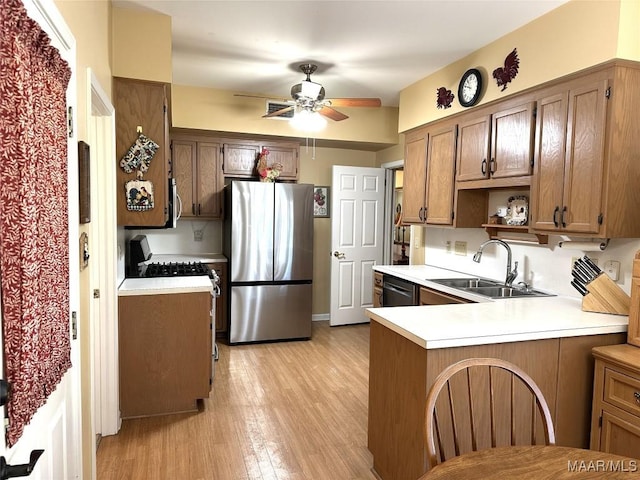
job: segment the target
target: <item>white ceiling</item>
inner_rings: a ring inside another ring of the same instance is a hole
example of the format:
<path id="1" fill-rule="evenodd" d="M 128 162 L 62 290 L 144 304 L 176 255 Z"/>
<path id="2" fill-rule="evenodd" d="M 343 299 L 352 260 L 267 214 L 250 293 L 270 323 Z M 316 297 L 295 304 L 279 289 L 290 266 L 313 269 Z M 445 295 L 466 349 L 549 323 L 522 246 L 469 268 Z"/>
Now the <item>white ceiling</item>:
<path id="1" fill-rule="evenodd" d="M 260 0 L 253 1 L 231 0 L 113 0 L 115 6 L 146 9 L 172 16 L 173 58 L 173 83 L 209 87 L 237 92 L 267 95 L 275 99 L 288 99 L 290 87 L 305 78 L 298 68 L 301 63 L 316 63 L 319 68 L 311 78 L 325 87 L 327 97 L 380 97 L 384 106 L 397 106 L 400 90 L 529 22 L 562 4 L 567 0 L 393 0 L 359 1 L 308 0 L 286 1 Z"/>

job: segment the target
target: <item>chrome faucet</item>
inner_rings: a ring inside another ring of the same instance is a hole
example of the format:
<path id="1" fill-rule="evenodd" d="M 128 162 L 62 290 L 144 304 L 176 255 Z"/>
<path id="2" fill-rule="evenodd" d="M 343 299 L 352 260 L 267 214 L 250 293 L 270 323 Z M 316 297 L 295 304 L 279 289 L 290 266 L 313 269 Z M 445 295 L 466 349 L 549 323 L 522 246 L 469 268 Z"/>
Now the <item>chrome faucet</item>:
<path id="1" fill-rule="evenodd" d="M 501 245 L 505 247 L 507 251 L 507 262 L 505 282 L 505 286 L 511 287 L 513 282 L 516 278 L 518 274 L 517 268 L 518 266 L 518 261 L 515 262 L 513 271 L 511 270 L 512 256 L 511 248 L 507 243 L 502 240 L 496 239 L 491 239 L 481 244 L 478 250 L 473 257 L 473 262 L 480 263 L 484 247 L 489 244 L 494 243 Z"/>

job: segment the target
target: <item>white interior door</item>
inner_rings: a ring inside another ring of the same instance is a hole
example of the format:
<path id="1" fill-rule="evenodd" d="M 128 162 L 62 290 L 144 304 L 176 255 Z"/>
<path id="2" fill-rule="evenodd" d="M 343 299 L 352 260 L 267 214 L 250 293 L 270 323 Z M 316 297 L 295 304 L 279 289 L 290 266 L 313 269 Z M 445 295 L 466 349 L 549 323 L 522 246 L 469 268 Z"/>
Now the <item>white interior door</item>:
<path id="1" fill-rule="evenodd" d="M 373 266 L 382 262 L 384 237 L 383 233 L 385 182 L 385 170 L 381 168 L 334 166 L 332 173 L 332 190 L 331 201 L 333 213 L 331 223 L 331 291 L 330 326 L 368 322 L 364 309 L 373 306 Z"/>
<path id="2" fill-rule="evenodd" d="M 71 340 L 71 360 L 72 366 L 65 374 L 44 405 L 40 407 L 24 430 L 22 435 L 15 445 L 9 449 L 6 448 L 4 430 L 0 437 L 0 453 L 10 465 L 29 463 L 30 451 L 38 449 L 45 449 L 29 479 L 43 480 L 81 478 L 82 453 L 79 441 L 81 437 L 80 370 L 80 350 L 78 340 Z M 61 55 L 69 64 L 72 74 L 67 91 L 67 104 L 75 113 L 77 102 L 75 60 L 75 41 L 63 18 L 51 0 L 23 0 L 29 16 L 35 20 L 48 35 L 53 46 L 59 50 Z M 68 199 L 70 273 L 70 311 L 75 315 L 79 310 L 79 277 L 78 180 L 76 122 L 73 116 L 73 135 L 68 138 Z"/>

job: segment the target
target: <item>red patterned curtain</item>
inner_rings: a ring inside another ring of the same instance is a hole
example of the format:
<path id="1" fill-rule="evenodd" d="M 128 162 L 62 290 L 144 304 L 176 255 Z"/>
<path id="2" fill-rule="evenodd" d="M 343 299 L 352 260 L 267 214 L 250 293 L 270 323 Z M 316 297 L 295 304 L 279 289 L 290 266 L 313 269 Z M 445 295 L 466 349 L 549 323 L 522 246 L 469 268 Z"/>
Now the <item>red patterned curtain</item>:
<path id="1" fill-rule="evenodd" d="M 18 440 L 25 426 L 54 389 L 70 365 L 69 312 L 69 258 L 68 235 L 66 90 L 71 74 L 70 69 L 38 24 L 29 18 L 21 0 L 0 0 L 0 264 L 5 366 L 5 377 L 12 385 L 10 400 L 8 404 L 9 424 L 7 443 L 11 446 Z"/>

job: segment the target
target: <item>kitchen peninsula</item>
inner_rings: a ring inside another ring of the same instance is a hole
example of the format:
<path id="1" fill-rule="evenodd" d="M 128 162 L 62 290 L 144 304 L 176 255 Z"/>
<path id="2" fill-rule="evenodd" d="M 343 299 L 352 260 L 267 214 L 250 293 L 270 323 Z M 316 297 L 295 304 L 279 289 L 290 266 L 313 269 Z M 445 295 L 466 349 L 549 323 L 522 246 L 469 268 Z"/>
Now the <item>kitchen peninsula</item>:
<path id="1" fill-rule="evenodd" d="M 628 317 L 581 311 L 580 299 L 561 296 L 491 300 L 437 284 L 429 279 L 465 277 L 462 273 L 424 266 L 374 266 L 377 272 L 395 275 L 425 287 L 466 298 L 477 303 L 366 309 L 371 322 L 368 445 L 377 474 L 384 480 L 419 478 L 427 469 L 423 432 L 426 395 L 439 372 L 452 363 L 467 357 L 497 357 L 513 362 L 525 370 L 537 382 L 549 404 L 556 432 L 556 444 L 588 449 L 593 379 L 593 361 L 590 350 L 595 346 L 625 343 Z"/>

